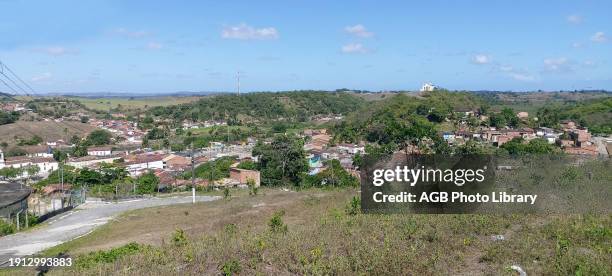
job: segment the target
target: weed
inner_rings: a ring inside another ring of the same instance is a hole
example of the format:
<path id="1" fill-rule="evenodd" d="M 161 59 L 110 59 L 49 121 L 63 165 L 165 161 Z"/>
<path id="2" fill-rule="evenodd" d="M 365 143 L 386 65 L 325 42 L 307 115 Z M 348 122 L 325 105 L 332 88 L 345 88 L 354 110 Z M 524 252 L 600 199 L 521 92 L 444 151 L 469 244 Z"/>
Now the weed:
<path id="1" fill-rule="evenodd" d="M 359 197 L 355 196 L 350 200 L 346 208 L 346 214 L 351 215 L 356 215 L 360 213 L 361 213 L 361 201 Z"/>
<path id="2" fill-rule="evenodd" d="M 286 233 L 288 229 L 287 225 L 283 222 L 282 217 L 283 215 L 284 217 L 285 211 L 283 210 L 274 213 L 268 224 L 271 231 L 275 233 Z"/>
<path id="3" fill-rule="evenodd" d="M 231 260 L 224 262 L 220 269 L 222 274 L 227 276 L 236 274 L 240 273 L 241 269 L 240 263 L 236 260 L 235 259 L 231 259 Z"/>
<path id="4" fill-rule="evenodd" d="M 185 245 L 189 242 L 188 241 L 186 234 L 183 229 L 177 228 L 172 236 L 172 241 L 173 245 L 180 247 Z"/>

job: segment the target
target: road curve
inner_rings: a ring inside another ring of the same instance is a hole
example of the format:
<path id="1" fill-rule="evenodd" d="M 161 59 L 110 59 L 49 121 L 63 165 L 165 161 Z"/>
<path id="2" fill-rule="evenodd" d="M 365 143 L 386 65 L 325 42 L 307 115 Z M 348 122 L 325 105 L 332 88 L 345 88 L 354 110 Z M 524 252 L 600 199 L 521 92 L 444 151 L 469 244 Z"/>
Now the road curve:
<path id="1" fill-rule="evenodd" d="M 191 197 L 178 196 L 176 197 L 152 198 L 129 200 L 115 203 L 103 202 L 88 202 L 66 213 L 60 214 L 55 217 L 50 219 L 46 224 L 32 230 L 21 232 L 8 236 L 0 237 L 0 267 L 6 264 L 11 257 L 26 256 L 31 255 L 87 234 L 94 230 L 97 227 L 106 223 L 119 214 L 126 211 L 150 207 L 188 203 L 193 202 Z M 196 196 L 196 201 L 202 202 L 215 200 L 221 198 L 217 196 Z"/>

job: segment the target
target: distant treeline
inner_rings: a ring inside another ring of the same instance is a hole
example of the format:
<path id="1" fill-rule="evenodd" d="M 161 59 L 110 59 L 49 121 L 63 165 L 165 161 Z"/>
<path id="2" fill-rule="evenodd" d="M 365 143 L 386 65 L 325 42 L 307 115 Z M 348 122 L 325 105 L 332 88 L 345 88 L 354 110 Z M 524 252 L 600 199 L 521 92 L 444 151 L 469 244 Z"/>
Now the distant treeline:
<path id="1" fill-rule="evenodd" d="M 294 92 L 262 92 L 256 93 L 219 95 L 201 99 L 196 102 L 172 106 L 153 107 L 150 111 L 152 115 L 167 118 L 198 121 L 224 119 L 230 121 L 253 121 L 283 119 L 289 121 L 307 121 L 311 117 L 317 115 L 344 114 L 359 109 L 365 105 L 365 100 L 350 93 L 341 92 L 298 91 Z"/>

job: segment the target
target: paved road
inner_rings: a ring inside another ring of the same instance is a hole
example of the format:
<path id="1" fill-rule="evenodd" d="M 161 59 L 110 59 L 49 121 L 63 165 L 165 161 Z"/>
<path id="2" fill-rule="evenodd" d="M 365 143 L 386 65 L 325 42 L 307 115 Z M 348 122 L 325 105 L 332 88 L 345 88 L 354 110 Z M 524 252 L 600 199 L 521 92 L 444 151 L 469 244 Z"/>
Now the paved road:
<path id="1" fill-rule="evenodd" d="M 26 256 L 31 255 L 87 234 L 97 227 L 106 223 L 117 215 L 125 211 L 150 207 L 186 203 L 191 203 L 192 198 L 181 196 L 179 197 L 137 199 L 115 203 L 101 202 L 88 202 L 80 206 L 75 209 L 52 218 L 44 225 L 40 226 L 39 228 L 3 237 L 0 237 L 0 267 L 7 262 L 9 258 L 19 256 Z M 196 201 L 201 202 L 219 199 L 221 197 L 201 196 L 197 196 Z"/>

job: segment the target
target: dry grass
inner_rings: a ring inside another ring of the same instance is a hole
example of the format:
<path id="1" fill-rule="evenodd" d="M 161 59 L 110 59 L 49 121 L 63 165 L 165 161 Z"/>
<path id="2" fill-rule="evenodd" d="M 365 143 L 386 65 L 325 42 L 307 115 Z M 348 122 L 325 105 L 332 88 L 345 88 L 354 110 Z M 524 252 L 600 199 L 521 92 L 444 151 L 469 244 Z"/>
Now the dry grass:
<path id="1" fill-rule="evenodd" d="M 541 216 L 509 215 L 505 216 L 475 215 L 348 215 L 344 208 L 357 191 L 352 190 L 288 192 L 266 189 L 263 196 L 249 197 L 243 191 L 228 201 L 145 209 L 131 212 L 85 237 L 50 250 L 46 254 L 56 254 L 60 251 L 67 252 L 79 260 L 77 266 L 64 270 L 52 269 L 51 274 L 94 275 L 119 274 L 142 275 L 188 275 L 219 274 L 225 271 L 246 275 L 269 274 L 287 275 L 292 274 L 375 274 L 430 275 L 451 274 L 468 275 L 481 274 L 500 275 L 516 275 L 508 268 L 512 265 L 520 265 L 530 274 L 560 275 L 581 273 L 585 275 L 603 275 L 612 273 L 611 236 L 612 219 L 609 215 L 593 216 Z M 133 241 L 153 245 L 136 254 L 122 256 L 112 263 L 92 262 L 84 252 L 115 247 Z M 268 225 L 273 214 L 283 209 L 282 223 L 288 227 L 287 232 L 271 230 Z M 176 228 L 184 229 L 186 239 L 176 243 Z M 505 235 L 504 241 L 493 241 L 491 235 Z"/>
<path id="2" fill-rule="evenodd" d="M 14 145 L 15 141 L 15 137 L 26 139 L 30 139 L 35 135 L 42 137 L 44 141 L 55 141 L 59 139 L 68 139 L 74 135 L 81 137 L 85 136 L 96 128 L 84 123 L 68 121 L 63 122 L 47 121 L 18 121 L 14 123 L 2 125 L 0 127 L 0 142 L 6 142 L 10 145 Z M 67 132 L 63 131 L 67 128 Z"/>

